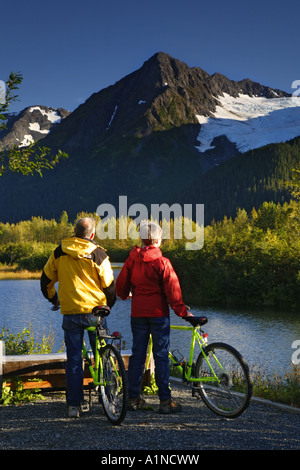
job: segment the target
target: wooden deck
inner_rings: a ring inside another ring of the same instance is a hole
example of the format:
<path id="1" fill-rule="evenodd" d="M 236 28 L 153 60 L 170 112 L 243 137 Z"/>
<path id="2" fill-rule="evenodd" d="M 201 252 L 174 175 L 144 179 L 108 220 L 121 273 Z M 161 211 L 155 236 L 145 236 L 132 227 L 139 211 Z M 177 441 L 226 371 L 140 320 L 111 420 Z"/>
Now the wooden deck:
<path id="1" fill-rule="evenodd" d="M 65 373 L 66 353 L 58 354 L 46 354 L 6 356 L 2 356 L 2 380 L 6 382 L 8 386 L 14 387 L 14 377 L 21 378 L 25 389 L 34 388 L 56 390 L 65 388 Z M 126 371 L 128 368 L 128 364 L 131 351 L 121 351 Z M 84 386 L 87 386 L 92 380 L 89 375 L 88 367 L 85 365 L 84 376 Z M 144 376 L 150 377 L 153 371 L 153 361 L 151 361 L 149 369 Z M 33 381 L 32 383 L 29 379 L 39 379 L 39 382 Z"/>

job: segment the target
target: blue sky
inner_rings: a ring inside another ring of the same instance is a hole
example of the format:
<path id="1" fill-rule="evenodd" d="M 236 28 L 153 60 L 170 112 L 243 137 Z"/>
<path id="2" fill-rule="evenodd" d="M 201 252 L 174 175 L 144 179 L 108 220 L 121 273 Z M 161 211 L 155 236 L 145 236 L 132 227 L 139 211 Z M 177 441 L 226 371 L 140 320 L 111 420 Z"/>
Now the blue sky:
<path id="1" fill-rule="evenodd" d="M 249 78 L 260 83 L 292 93 L 292 81 L 300 80 L 299 39 L 300 2 L 295 0 L 275 1 L 264 0 L 245 2 L 240 0 L 204 2 L 200 0 L 154 0 L 147 2 L 140 0 L 89 0 L 81 1 L 53 0 L 49 2 L 16 0 L 0 6 L 1 27 L 0 62 L 0 79 L 5 81 L 12 70 L 22 72 L 24 78 L 19 93 L 19 101 L 11 106 L 10 111 L 18 111 L 30 105 L 42 105 L 65 108 L 72 111 L 92 94 L 112 84 L 142 66 L 145 61 L 158 51 L 165 52 L 189 65 L 203 68 L 210 74 L 219 72 L 234 80 Z"/>

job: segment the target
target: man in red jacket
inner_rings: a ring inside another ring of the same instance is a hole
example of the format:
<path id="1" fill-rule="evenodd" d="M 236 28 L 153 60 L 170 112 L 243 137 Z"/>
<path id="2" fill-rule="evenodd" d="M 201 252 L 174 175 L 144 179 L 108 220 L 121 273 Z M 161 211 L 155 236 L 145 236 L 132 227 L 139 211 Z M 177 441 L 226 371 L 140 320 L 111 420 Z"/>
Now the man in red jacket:
<path id="1" fill-rule="evenodd" d="M 178 278 L 169 259 L 164 257 L 159 247 L 162 239 L 162 231 L 159 225 L 147 221 L 140 224 L 140 237 L 143 243 L 143 248 L 137 246 L 132 250 L 119 275 L 116 282 L 116 293 L 124 301 L 132 294 L 131 325 L 133 338 L 132 353 L 129 362 L 128 372 L 129 394 L 129 409 L 136 409 L 142 407 L 145 402 L 140 396 L 143 371 L 146 358 L 149 335 L 152 335 L 155 366 L 155 376 L 160 402 L 159 413 L 173 413 L 181 410 L 181 406 L 172 400 L 169 385 L 169 361 L 168 356 L 170 340 L 169 304 L 178 316 L 182 317 L 193 316 L 188 311 L 182 299 L 181 289 Z"/>

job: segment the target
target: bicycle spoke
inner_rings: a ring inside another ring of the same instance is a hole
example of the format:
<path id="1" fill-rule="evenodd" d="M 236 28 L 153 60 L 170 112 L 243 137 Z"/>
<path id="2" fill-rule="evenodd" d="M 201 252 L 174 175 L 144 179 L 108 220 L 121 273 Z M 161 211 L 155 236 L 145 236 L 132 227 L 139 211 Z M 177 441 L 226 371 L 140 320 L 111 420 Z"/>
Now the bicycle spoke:
<path id="1" fill-rule="evenodd" d="M 100 384 L 99 391 L 102 403 L 105 413 L 110 421 L 114 424 L 119 424 L 125 418 L 127 407 L 127 383 L 125 370 L 122 358 L 118 351 L 112 345 L 108 344 L 101 352 L 101 362 L 102 366 L 99 371 L 99 380 Z"/>

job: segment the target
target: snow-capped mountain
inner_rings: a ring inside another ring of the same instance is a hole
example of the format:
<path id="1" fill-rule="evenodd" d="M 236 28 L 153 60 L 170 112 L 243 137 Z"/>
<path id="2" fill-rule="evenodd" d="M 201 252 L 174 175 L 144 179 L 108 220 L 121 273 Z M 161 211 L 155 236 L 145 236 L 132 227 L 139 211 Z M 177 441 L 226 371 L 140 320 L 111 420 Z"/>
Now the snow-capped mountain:
<path id="1" fill-rule="evenodd" d="M 6 175 L 1 178 L 0 199 L 0 220 L 16 220 L 22 214 L 22 217 L 31 217 L 32 213 L 55 219 L 65 209 L 72 218 L 80 211 L 94 212 L 100 203 L 108 203 L 118 207 L 119 195 L 128 195 L 128 206 L 137 202 L 147 204 L 179 201 L 181 203 L 206 203 L 205 213 L 208 221 L 227 212 L 226 204 L 231 204 L 231 215 L 236 207 L 245 207 L 245 201 L 235 200 L 242 193 L 242 184 L 247 185 L 245 190 L 249 207 L 269 198 L 279 189 L 275 182 L 271 188 L 265 188 L 264 182 L 288 177 L 287 166 L 297 162 L 298 140 L 294 147 L 287 142 L 288 158 L 283 153 L 279 170 L 278 156 L 273 148 L 266 150 L 262 146 L 286 142 L 300 135 L 300 99 L 285 92 L 246 79 L 234 81 L 218 73 L 211 75 L 199 67 L 191 67 L 167 54 L 159 52 L 145 62 L 141 68 L 124 77 L 114 84 L 93 94 L 72 113 L 60 110 L 31 106 L 7 123 L 8 130 L 0 135 L 0 146 L 23 145 L 39 138 L 43 145 L 55 150 L 60 149 L 70 156 L 56 167 L 54 171 L 47 171 L 42 180 L 39 177 L 16 177 L 17 184 L 11 182 L 16 175 Z M 247 174 L 248 180 L 244 183 L 236 181 Z M 248 153 L 259 151 L 259 159 Z M 237 183 L 241 192 L 234 189 Z"/>
<path id="2" fill-rule="evenodd" d="M 268 98 L 241 94 L 237 97 L 233 97 L 226 93 L 216 98 L 218 101 L 215 112 L 210 116 L 197 115 L 197 119 L 201 125 L 201 129 L 198 138 L 199 144 L 198 149 L 201 153 L 214 148 L 213 142 L 216 137 L 222 136 L 226 136 L 230 142 L 234 143 L 239 151 L 243 153 L 249 150 L 258 148 L 271 143 L 285 142 L 300 135 L 300 97 Z"/>
<path id="3" fill-rule="evenodd" d="M 125 77 L 114 85 L 93 95 L 73 112 L 64 129 L 62 144 L 72 149 L 87 145 L 96 138 L 98 147 L 109 138 L 121 136 L 133 136 L 146 137 L 158 131 L 163 131 L 195 124 L 195 147 L 206 163 L 205 167 L 211 167 L 239 153 L 271 143 L 285 142 L 300 135 L 300 97 L 290 96 L 284 92 L 267 87 L 247 79 L 236 82 L 218 73 L 210 75 L 198 67 L 190 68 L 185 64 L 163 53 L 158 53 L 143 64 L 142 68 Z M 55 109 L 43 106 L 31 106 L 16 116 L 9 115 L 6 132 L 0 133 L 0 147 L 6 149 L 13 145 L 21 147 L 43 138 L 70 113 L 62 109 Z"/>
<path id="4" fill-rule="evenodd" d="M 62 108 L 56 109 L 44 106 L 30 106 L 17 114 L 13 113 L 6 113 L 6 129 L 0 133 L 0 148 L 6 150 L 15 145 L 19 147 L 25 147 L 34 142 L 34 141 L 38 141 L 48 135 L 55 125 L 57 125 L 70 113 Z"/>

